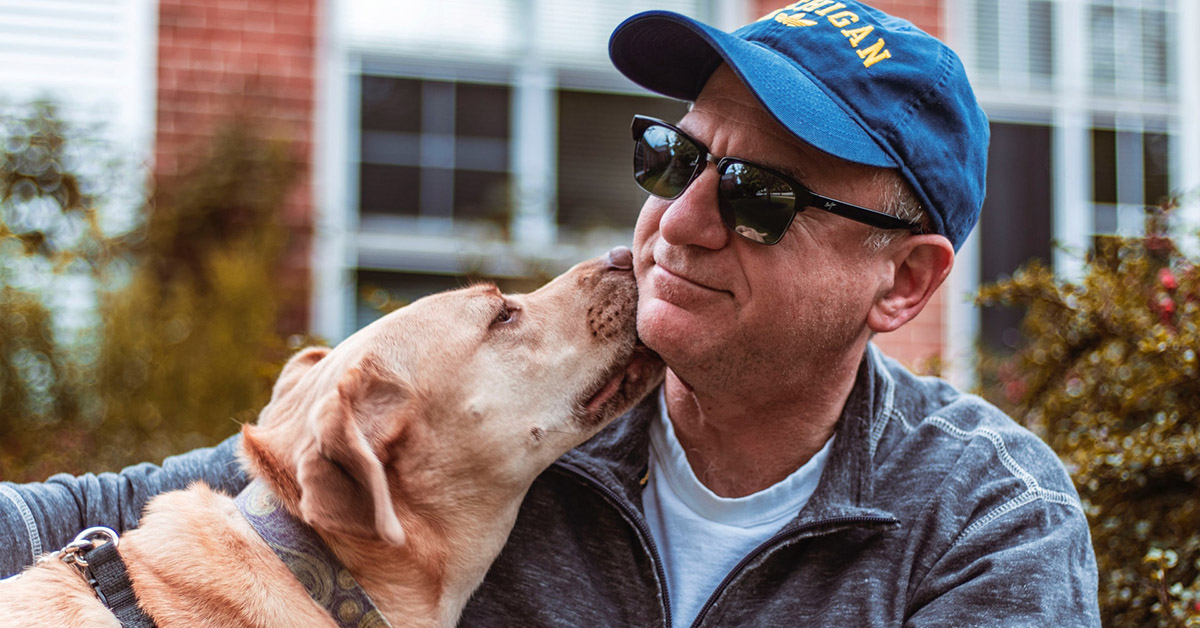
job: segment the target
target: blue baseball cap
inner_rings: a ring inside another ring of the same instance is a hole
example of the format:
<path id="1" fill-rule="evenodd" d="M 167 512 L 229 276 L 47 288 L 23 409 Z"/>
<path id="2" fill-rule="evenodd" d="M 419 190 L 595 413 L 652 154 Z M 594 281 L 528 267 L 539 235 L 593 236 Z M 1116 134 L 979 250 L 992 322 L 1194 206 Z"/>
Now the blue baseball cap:
<path id="1" fill-rule="evenodd" d="M 613 65 L 632 81 L 652 91 L 678 99 L 694 101 L 713 71 L 723 62 L 729 65 L 773 117 L 797 138 L 829 154 L 856 163 L 897 169 L 910 185 L 930 217 L 932 230 L 947 237 L 957 251 L 977 221 L 984 200 L 989 127 L 957 55 L 940 41 L 907 22 L 852 0 L 803 0 L 779 9 L 730 34 L 671 11 L 650 11 L 631 16 L 614 30 L 608 46 Z"/>

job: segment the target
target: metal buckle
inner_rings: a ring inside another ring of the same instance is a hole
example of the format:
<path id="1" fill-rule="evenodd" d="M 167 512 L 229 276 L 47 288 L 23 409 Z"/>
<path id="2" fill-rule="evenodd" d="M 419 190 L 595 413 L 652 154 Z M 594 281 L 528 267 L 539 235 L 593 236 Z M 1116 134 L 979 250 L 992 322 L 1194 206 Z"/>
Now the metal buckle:
<path id="1" fill-rule="evenodd" d="M 106 542 L 111 542 L 115 549 L 119 544 L 119 534 L 110 528 L 102 526 L 96 526 L 85 529 L 76 536 L 73 541 L 59 551 L 51 554 L 67 564 L 72 564 L 83 570 L 87 568 L 88 564 L 81 554 L 89 551 L 102 544 L 95 541 L 106 536 Z"/>

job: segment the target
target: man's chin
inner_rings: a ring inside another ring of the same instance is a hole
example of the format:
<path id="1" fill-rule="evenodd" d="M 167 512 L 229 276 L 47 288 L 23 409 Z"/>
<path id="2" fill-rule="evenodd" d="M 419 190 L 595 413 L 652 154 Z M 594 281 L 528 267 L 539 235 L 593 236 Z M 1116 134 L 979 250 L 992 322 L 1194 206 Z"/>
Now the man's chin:
<path id="1" fill-rule="evenodd" d="M 637 321 L 637 330 L 640 341 L 662 358 L 669 368 L 691 364 L 701 360 L 707 346 L 715 331 L 709 322 L 692 313 L 664 301 L 644 308 L 639 302 Z"/>
<path id="2" fill-rule="evenodd" d="M 678 336 L 682 331 L 683 318 L 691 318 L 687 313 L 677 306 L 661 299 L 640 297 L 637 307 L 636 326 L 639 340 L 653 351 L 662 355 L 661 349 L 671 349 L 675 343 L 672 339 Z"/>

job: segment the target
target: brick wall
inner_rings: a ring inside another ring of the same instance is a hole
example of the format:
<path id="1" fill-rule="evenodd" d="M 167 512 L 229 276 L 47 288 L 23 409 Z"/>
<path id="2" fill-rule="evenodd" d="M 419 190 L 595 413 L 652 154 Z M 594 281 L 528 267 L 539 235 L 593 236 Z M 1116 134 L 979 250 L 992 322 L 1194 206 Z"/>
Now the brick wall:
<path id="1" fill-rule="evenodd" d="M 309 253 L 313 211 L 311 186 L 312 142 L 315 93 L 315 49 L 318 0 L 159 0 L 158 81 L 155 162 L 155 176 L 161 180 L 173 176 L 187 166 L 192 155 L 202 154 L 215 123 L 236 113 L 248 114 L 272 135 L 289 139 L 305 168 L 281 219 L 294 233 L 280 278 L 299 289 L 296 303 L 287 309 L 280 324 L 282 330 L 297 331 L 308 328 Z"/>
<path id="2" fill-rule="evenodd" d="M 919 28 L 936 37 L 940 37 L 942 32 L 941 15 L 942 0 L 871 0 L 869 5 L 882 11 L 910 21 Z"/>
<path id="3" fill-rule="evenodd" d="M 896 331 L 877 336 L 876 342 L 885 352 L 912 367 L 922 370 L 931 358 L 946 358 L 946 341 L 944 333 L 948 305 L 944 295 L 946 291 L 944 287 L 936 292 L 920 315 Z M 908 20 L 926 32 L 936 37 L 941 35 L 941 0 L 872 0 L 869 4 L 877 9 Z"/>
<path id="4" fill-rule="evenodd" d="M 866 4 L 885 12 L 909 20 L 926 32 L 940 38 L 941 32 L 941 12 L 942 0 L 871 0 Z M 756 0 L 755 16 L 760 16 L 791 3 L 786 0 Z"/>
<path id="5" fill-rule="evenodd" d="M 875 340 L 886 353 L 919 370 L 925 368 L 931 358 L 945 358 L 946 343 L 944 333 L 946 321 L 946 304 L 943 288 L 936 293 L 920 315 L 895 332 L 879 335 Z M 907 19 L 923 30 L 935 36 L 941 36 L 941 0 L 870 0 L 869 5 L 893 15 Z M 786 4 L 786 0 L 757 0 L 755 15 L 764 15 Z"/>

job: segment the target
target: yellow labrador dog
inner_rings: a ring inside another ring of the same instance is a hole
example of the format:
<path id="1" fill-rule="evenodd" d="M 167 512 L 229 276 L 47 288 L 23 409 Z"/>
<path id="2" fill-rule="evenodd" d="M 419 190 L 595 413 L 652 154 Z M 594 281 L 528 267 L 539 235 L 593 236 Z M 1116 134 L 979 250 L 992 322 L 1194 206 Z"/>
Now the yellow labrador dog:
<path id="1" fill-rule="evenodd" d="M 640 399 L 662 379 L 662 362 L 638 344 L 635 331 L 636 292 L 628 249 L 618 248 L 601 258 L 580 264 L 530 295 L 504 295 L 493 286 L 479 285 L 423 298 L 372 323 L 332 349 L 310 348 L 295 355 L 284 368 L 257 423 L 243 428 L 243 455 L 252 475 L 274 495 L 278 505 L 316 532 L 348 572 L 336 575 L 337 586 L 357 582 L 392 626 L 454 626 L 462 608 L 507 539 L 523 497 L 535 477 L 563 453 L 581 443 Z M 157 497 L 150 503 L 139 527 L 121 538 L 118 547 L 140 606 L 161 627 L 329 627 L 337 625 L 250 524 L 231 498 L 199 485 Z M 120 626 L 75 567 L 50 557 L 0 585 L 0 626 Z"/>

